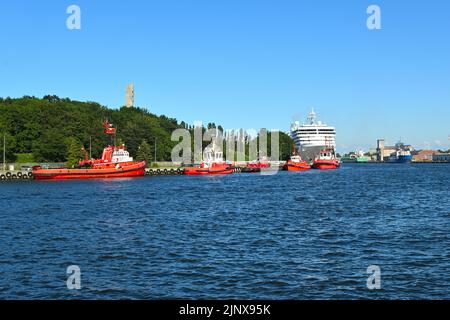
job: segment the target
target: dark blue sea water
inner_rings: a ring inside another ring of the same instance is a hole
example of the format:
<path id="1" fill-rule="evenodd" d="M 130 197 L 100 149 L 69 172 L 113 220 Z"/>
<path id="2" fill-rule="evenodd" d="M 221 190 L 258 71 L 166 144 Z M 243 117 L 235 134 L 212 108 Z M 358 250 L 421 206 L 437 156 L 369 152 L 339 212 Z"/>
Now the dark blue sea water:
<path id="1" fill-rule="evenodd" d="M 156 299 L 171 298 L 208 299 L 440 299 L 450 299 L 450 165 L 381 165 L 346 165 L 336 171 L 285 172 L 272 176 L 241 174 L 219 177 L 150 177 L 126 180 L 54 182 L 20 182 L 0 184 L 0 299 Z M 81 268 L 81 290 L 69 291 L 66 286 L 66 268 L 75 264 Z M 367 288 L 367 268 L 370 264 L 381 267 L 381 289 L 372 291 Z"/>

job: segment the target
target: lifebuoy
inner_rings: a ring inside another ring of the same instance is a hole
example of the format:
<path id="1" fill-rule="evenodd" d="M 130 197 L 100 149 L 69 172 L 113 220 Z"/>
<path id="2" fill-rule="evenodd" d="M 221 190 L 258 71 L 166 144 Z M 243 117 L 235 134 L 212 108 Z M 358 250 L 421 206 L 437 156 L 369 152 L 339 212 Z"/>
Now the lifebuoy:
<path id="1" fill-rule="evenodd" d="M 12 175 L 11 172 L 6 172 L 6 176 L 8 179 L 11 178 Z"/>
<path id="2" fill-rule="evenodd" d="M 32 178 L 33 175 L 32 172 L 29 172 L 28 175 L 29 178 Z"/>
<path id="3" fill-rule="evenodd" d="M 21 178 L 22 176 L 22 172 L 18 172 L 17 175 L 18 178 Z"/>
<path id="4" fill-rule="evenodd" d="M 0 181 L 1 179 L 2 181 L 6 180 L 6 177 L 3 173 L 0 177 Z"/>
<path id="5" fill-rule="evenodd" d="M 13 179 L 11 180 L 16 180 L 17 179 L 17 175 L 16 174 L 12 174 L 11 178 Z"/>

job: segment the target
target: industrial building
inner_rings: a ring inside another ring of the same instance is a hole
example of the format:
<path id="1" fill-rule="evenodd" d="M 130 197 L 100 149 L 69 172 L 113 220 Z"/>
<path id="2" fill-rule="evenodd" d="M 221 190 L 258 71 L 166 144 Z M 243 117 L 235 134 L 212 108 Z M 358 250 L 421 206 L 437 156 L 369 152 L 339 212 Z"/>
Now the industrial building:
<path id="1" fill-rule="evenodd" d="M 433 161 L 436 162 L 450 162 L 450 153 L 438 153 L 433 155 Z"/>
<path id="2" fill-rule="evenodd" d="M 422 150 L 413 155 L 413 161 L 416 162 L 429 162 L 433 161 L 433 156 L 438 153 L 437 151 L 433 150 Z"/>

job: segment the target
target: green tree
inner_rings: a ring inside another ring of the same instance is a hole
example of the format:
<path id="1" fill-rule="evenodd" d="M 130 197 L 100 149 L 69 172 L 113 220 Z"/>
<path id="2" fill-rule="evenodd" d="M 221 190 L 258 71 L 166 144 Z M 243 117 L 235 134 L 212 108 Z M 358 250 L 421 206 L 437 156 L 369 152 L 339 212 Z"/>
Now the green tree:
<path id="1" fill-rule="evenodd" d="M 295 143 L 291 137 L 287 134 L 283 132 L 280 132 L 280 156 L 281 160 L 288 160 L 290 157 L 292 153 L 294 143 Z"/>
<path id="2" fill-rule="evenodd" d="M 67 139 L 66 140 L 67 151 L 66 158 L 66 166 L 69 168 L 73 168 L 78 165 L 80 159 L 84 158 L 85 154 L 85 152 L 81 143 L 77 138 L 71 137 Z"/>
<path id="3" fill-rule="evenodd" d="M 148 128 L 145 122 L 145 120 L 140 117 L 133 120 L 127 121 L 127 123 L 120 129 L 119 133 L 119 137 L 124 140 L 128 150 L 131 155 L 136 155 L 138 151 L 139 146 L 143 139 L 145 139 L 148 132 Z"/>
<path id="4" fill-rule="evenodd" d="M 37 140 L 33 144 L 32 150 L 34 161 L 41 162 L 63 162 L 66 160 L 67 148 L 63 135 L 55 130 L 49 130 Z"/>
<path id="5" fill-rule="evenodd" d="M 280 131 L 278 132 L 279 136 L 279 151 L 278 149 L 280 160 L 288 160 L 291 155 L 293 148 L 294 142 L 290 136 L 283 132 Z M 271 158 L 272 145 L 271 147 L 272 139 L 272 132 L 265 129 L 260 130 L 260 134 L 265 134 L 266 131 L 267 135 L 267 156 Z M 259 143 L 259 134 L 258 136 L 258 145 Z"/>
<path id="6" fill-rule="evenodd" d="M 152 151 L 150 146 L 146 140 L 144 139 L 140 145 L 137 153 L 137 157 L 136 159 L 140 161 L 146 161 L 149 165 L 152 160 Z"/>

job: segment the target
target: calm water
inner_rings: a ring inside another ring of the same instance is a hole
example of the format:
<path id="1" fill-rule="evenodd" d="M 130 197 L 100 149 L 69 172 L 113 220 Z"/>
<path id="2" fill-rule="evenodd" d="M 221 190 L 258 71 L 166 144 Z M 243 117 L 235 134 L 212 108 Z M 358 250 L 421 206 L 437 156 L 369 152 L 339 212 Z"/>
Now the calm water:
<path id="1" fill-rule="evenodd" d="M 450 165 L 346 165 L 337 171 L 296 173 L 281 173 L 275 176 L 237 175 L 218 177 L 152 177 L 130 180 L 57 182 L 21 182 L 0 184 L 0 299 L 98 299 L 151 299 L 174 298 L 213 299 L 243 298 L 252 299 L 356 299 L 365 298 L 434 299 L 439 298 L 450 299 Z M 66 286 L 66 267 L 77 264 L 81 269 L 81 291 L 69 291 Z M 368 265 L 378 265 L 381 269 L 381 290 L 369 291 L 366 286 Z"/>

